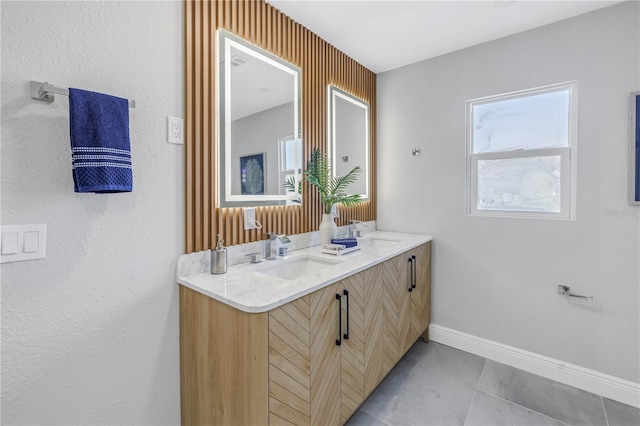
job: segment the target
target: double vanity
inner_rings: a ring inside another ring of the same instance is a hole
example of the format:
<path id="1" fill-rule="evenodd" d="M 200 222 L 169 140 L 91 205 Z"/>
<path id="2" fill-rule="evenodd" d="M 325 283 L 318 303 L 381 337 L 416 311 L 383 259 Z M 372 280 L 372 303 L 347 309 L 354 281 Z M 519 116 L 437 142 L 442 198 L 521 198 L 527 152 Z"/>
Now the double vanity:
<path id="1" fill-rule="evenodd" d="M 180 291 L 181 398 L 183 424 L 270 425 L 333 425 L 344 424 L 418 338 L 427 334 L 430 317 L 431 236 L 374 231 L 359 239 L 360 250 L 340 256 L 322 253 L 319 246 L 307 247 L 274 260 L 230 266 L 226 275 L 211 275 L 208 270 L 179 277 Z"/>

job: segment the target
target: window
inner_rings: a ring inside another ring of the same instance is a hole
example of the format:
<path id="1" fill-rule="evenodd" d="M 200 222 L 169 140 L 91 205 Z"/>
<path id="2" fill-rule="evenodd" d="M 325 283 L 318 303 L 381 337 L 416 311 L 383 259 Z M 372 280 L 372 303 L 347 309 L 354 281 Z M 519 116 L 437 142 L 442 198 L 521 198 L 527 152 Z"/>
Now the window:
<path id="1" fill-rule="evenodd" d="M 576 103 L 577 82 L 572 82 L 467 101 L 467 215 L 575 219 L 575 145 Z"/>
<path id="2" fill-rule="evenodd" d="M 291 195 L 296 193 L 289 190 L 283 183 L 291 179 L 297 188 L 302 178 L 302 169 L 296 166 L 302 164 L 302 140 L 299 135 L 297 139 L 291 136 L 280 138 L 278 142 L 279 160 L 279 172 L 280 194 Z M 297 202 L 290 200 L 286 200 L 286 205 L 297 204 Z"/>

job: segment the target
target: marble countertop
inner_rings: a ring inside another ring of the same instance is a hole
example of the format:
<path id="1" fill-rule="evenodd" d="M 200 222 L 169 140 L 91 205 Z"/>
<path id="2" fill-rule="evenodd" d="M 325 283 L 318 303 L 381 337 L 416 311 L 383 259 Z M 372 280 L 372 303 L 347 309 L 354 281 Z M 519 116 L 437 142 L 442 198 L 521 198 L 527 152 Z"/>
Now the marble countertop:
<path id="1" fill-rule="evenodd" d="M 207 272 L 177 277 L 178 283 L 245 312 L 256 313 L 268 311 L 384 261 L 427 242 L 432 240 L 432 236 L 380 231 L 367 233 L 359 242 L 362 249 L 339 256 L 321 253 L 319 245 L 291 252 L 286 259 L 264 260 L 260 263 L 245 263 L 228 267 L 226 274 L 214 275 Z M 327 259 L 336 263 L 336 264 L 316 272 L 290 280 L 279 278 L 260 272 L 265 269 L 270 269 L 282 262 L 288 262 L 304 256 Z M 374 243 L 380 243 L 378 248 Z M 382 242 L 373 240 L 387 240 Z"/>

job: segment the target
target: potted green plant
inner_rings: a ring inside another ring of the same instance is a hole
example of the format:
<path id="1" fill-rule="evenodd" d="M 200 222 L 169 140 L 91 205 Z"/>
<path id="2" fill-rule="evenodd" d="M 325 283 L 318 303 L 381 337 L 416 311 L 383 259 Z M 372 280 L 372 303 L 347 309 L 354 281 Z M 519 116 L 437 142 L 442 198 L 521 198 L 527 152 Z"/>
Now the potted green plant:
<path id="1" fill-rule="evenodd" d="M 309 183 L 317 189 L 321 197 L 321 201 L 323 205 L 323 219 L 320 225 L 320 232 L 321 244 L 328 244 L 336 236 L 337 226 L 334 220 L 334 206 L 341 204 L 348 207 L 356 205 L 361 202 L 361 196 L 358 194 L 346 194 L 345 192 L 348 186 L 353 183 L 361 172 L 361 168 L 357 166 L 343 176 L 334 177 L 331 171 L 331 167 L 326 155 L 321 150 L 316 148 L 312 152 L 304 173 L 304 175 Z M 289 180 L 284 185 L 290 190 L 301 194 L 300 187 L 301 181 L 297 186 L 293 180 Z"/>

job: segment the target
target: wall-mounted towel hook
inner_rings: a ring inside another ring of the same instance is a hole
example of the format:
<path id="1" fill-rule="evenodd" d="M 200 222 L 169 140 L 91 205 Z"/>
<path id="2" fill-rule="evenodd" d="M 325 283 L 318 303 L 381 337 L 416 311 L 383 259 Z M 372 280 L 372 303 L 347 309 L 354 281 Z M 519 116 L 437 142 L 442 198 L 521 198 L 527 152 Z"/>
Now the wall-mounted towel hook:
<path id="1" fill-rule="evenodd" d="M 69 96 L 68 89 L 56 87 L 52 85 L 47 82 L 30 81 L 30 97 L 33 99 L 44 101 L 49 103 L 54 102 L 55 98 L 54 94 L 57 94 L 65 96 Z M 129 108 L 135 108 L 135 100 L 129 100 Z"/>
<path id="2" fill-rule="evenodd" d="M 575 294 L 570 292 L 570 287 L 568 286 L 563 285 L 559 285 L 558 284 L 557 289 L 558 294 L 565 295 L 570 297 L 583 299 L 591 301 L 593 301 L 593 296 L 587 296 Z"/>

